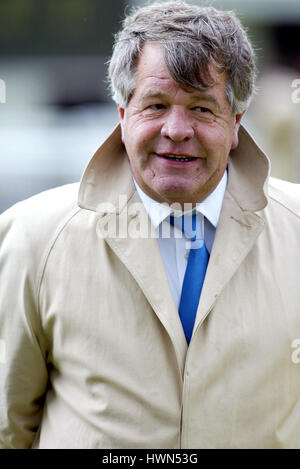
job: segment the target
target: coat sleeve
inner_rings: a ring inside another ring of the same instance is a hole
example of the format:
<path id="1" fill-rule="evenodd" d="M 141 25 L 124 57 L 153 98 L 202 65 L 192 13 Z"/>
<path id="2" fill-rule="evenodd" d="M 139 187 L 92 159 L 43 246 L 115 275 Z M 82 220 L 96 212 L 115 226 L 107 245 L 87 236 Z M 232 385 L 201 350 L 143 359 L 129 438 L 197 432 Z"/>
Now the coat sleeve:
<path id="1" fill-rule="evenodd" d="M 30 448 L 34 440 L 40 422 L 44 397 L 46 390 L 48 378 L 46 362 L 47 347 L 40 322 L 37 303 L 39 251 L 35 240 L 30 239 L 30 220 L 25 223 L 20 215 L 20 209 L 13 208 L 0 216 L 0 448 Z"/>

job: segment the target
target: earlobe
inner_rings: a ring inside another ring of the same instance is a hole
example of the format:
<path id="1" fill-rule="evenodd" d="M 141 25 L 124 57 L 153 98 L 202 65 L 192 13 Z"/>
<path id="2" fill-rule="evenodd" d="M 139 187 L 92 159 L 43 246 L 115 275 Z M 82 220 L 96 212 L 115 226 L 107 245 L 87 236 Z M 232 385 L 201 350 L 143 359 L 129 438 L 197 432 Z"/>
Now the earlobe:
<path id="1" fill-rule="evenodd" d="M 124 120 L 125 109 L 118 105 L 117 106 L 118 110 L 121 121 Z"/>
<path id="2" fill-rule="evenodd" d="M 121 133 L 121 137 L 123 144 L 124 142 L 124 123 L 125 109 L 117 105 L 118 110 L 120 118 Z"/>
<path id="3" fill-rule="evenodd" d="M 241 122 L 241 120 L 245 112 L 244 110 L 241 114 L 237 114 L 235 117 L 235 121 L 234 125 L 232 142 L 231 149 L 235 149 L 238 145 L 238 133 Z"/>

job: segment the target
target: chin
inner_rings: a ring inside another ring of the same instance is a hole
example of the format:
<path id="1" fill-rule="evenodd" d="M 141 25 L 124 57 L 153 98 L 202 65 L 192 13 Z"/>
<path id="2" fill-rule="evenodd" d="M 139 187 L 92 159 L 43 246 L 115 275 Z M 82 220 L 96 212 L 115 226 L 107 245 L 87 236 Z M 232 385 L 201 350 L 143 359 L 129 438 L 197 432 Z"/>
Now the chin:
<path id="1" fill-rule="evenodd" d="M 160 191 L 159 194 L 161 198 L 169 203 L 181 203 L 179 204 L 188 203 L 194 203 L 194 199 L 193 194 L 190 193 L 190 191 L 183 190 L 182 188 L 175 188 L 173 187 L 168 190 Z"/>

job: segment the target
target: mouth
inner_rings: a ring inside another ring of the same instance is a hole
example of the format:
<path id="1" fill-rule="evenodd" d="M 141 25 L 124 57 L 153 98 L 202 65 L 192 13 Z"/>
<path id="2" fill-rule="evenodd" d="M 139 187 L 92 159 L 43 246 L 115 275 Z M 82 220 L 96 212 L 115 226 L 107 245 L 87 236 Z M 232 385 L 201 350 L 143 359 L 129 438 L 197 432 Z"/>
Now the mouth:
<path id="1" fill-rule="evenodd" d="M 162 154 L 158 154 L 156 155 L 167 160 L 178 162 L 189 162 L 194 160 L 198 158 L 184 155 Z"/>

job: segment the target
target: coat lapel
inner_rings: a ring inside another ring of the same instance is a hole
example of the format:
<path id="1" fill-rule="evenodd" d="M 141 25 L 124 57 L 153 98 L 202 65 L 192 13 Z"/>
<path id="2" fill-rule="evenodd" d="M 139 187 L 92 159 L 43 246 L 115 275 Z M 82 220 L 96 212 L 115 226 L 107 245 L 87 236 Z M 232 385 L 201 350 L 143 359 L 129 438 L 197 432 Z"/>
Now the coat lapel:
<path id="1" fill-rule="evenodd" d="M 98 229 L 105 238 L 106 241 L 125 266 L 137 283 L 154 311 L 169 335 L 175 349 L 179 368 L 182 374 L 184 366 L 185 355 L 187 351 L 187 345 L 177 309 L 172 296 L 164 266 L 155 234 L 146 211 L 135 189 L 133 187 L 133 195 L 128 199 L 128 204 L 123 206 L 119 213 L 105 213 L 100 219 L 98 225 Z M 121 236 L 115 236 L 114 227 L 117 227 Z M 111 226 L 110 234 L 108 229 L 109 223 Z"/>
<path id="2" fill-rule="evenodd" d="M 229 159 L 228 170 L 228 183 L 222 207 L 221 215 L 217 229 L 198 308 L 194 330 L 201 324 L 212 309 L 222 291 L 228 283 L 253 247 L 256 240 L 264 228 L 264 221 L 259 213 L 267 205 L 267 197 L 265 184 L 269 175 L 269 164 L 268 159 L 255 143 L 243 126 L 239 133 L 239 144 L 237 150 L 232 151 Z"/>
<path id="3" fill-rule="evenodd" d="M 195 323 L 195 328 L 202 322 L 212 309 L 222 291 L 239 267 L 252 248 L 257 238 L 264 227 L 264 221 L 256 214 L 249 212 L 243 212 L 231 195 L 227 192 L 224 199 L 221 217 L 218 226 L 206 274 Z"/>

